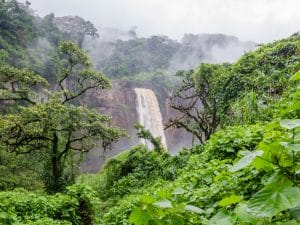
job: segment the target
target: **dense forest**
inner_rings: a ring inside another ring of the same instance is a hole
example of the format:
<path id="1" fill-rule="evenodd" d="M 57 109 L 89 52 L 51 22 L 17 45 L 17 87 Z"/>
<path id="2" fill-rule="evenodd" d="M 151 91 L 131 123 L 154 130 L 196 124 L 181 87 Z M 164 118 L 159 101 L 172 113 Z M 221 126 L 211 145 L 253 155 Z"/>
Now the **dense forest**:
<path id="1" fill-rule="evenodd" d="M 1 0 L 0 5 L 0 196 L 0 224 L 11 225 L 73 225 L 108 224 L 159 225 L 208 224 L 212 225 L 259 224 L 291 225 L 300 223 L 300 34 L 296 33 L 284 39 L 257 46 L 253 42 L 243 43 L 234 38 L 215 34 L 211 40 L 207 36 L 186 35 L 182 44 L 165 36 L 154 36 L 147 38 L 138 38 L 134 30 L 129 31 L 129 40 L 119 40 L 105 43 L 106 48 L 113 49 L 110 54 L 95 61 L 97 54 L 88 50 L 102 34 L 92 23 L 78 16 L 56 17 L 53 13 L 42 17 L 35 15 L 28 2 L 23 4 L 13 0 Z M 128 81 L 132 87 L 149 86 L 172 93 L 168 106 L 178 113 L 165 124 L 166 128 L 182 129 L 193 137 L 193 148 L 183 148 L 177 155 L 171 155 L 158 137 L 139 124 L 134 125 L 138 136 L 152 143 L 153 150 L 142 144 L 133 147 L 107 160 L 97 174 L 80 173 L 80 166 L 87 153 L 97 146 L 107 153 L 120 138 L 130 138 L 125 130 L 113 125 L 112 118 L 94 109 L 84 101 L 87 94 L 97 90 L 106 90 L 112 87 L 111 79 Z M 225 45 L 234 46 L 247 46 L 248 51 L 235 61 L 221 63 L 206 54 L 212 47 Z M 185 61 L 197 51 L 197 66 L 193 62 L 183 67 L 174 64 Z M 209 44 L 208 49 L 192 47 L 205 39 Z"/>

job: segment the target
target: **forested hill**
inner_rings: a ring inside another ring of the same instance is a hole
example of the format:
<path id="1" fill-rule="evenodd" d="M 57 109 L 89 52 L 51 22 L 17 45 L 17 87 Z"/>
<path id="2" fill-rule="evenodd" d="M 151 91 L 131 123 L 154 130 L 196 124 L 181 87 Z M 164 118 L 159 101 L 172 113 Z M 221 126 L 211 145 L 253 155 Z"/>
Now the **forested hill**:
<path id="1" fill-rule="evenodd" d="M 154 36 L 147 38 L 140 38 L 129 36 L 129 31 L 127 36 L 120 35 L 120 38 L 129 38 L 129 40 L 122 40 L 108 41 L 107 38 L 101 40 L 101 33 L 99 39 L 90 40 L 85 46 L 95 65 L 106 74 L 113 78 L 131 77 L 144 72 L 151 72 L 159 70 L 164 70 L 174 72 L 178 70 L 191 69 L 198 65 L 201 62 L 232 62 L 246 52 L 255 49 L 257 43 L 251 42 L 243 42 L 233 36 L 229 36 L 222 34 L 185 34 L 181 41 L 172 40 L 166 36 Z M 118 34 L 117 30 L 109 33 L 116 38 L 113 33 Z"/>
<path id="2" fill-rule="evenodd" d="M 51 14 L 43 18 L 34 15 L 29 2 L 22 4 L 12 0 L 1 0 L 0 8 L 0 224 L 7 225 L 180 225 L 296 225 L 300 222 L 300 34 L 296 33 L 284 39 L 261 45 L 254 51 L 249 51 L 231 63 L 210 63 L 211 58 L 221 57 L 223 45 L 240 43 L 236 38 L 219 35 L 186 35 L 181 43 L 163 37 L 137 38 L 132 30 L 130 40 L 112 42 L 106 61 L 99 61 L 98 66 L 105 66 L 111 77 L 121 77 L 133 75 L 148 83 L 144 72 L 150 71 L 154 82 L 162 88 L 171 84 L 174 93 L 170 100 L 170 107 L 179 112 L 167 125 L 176 129 L 183 128 L 199 141 L 190 148 L 184 147 L 178 155 L 171 155 L 166 150 L 159 137 L 155 137 L 141 125 L 135 126 L 140 137 L 152 143 L 155 148 L 149 149 L 144 145 L 137 145 L 108 160 L 97 174 L 80 174 L 80 166 L 86 153 L 98 146 L 107 151 L 121 138 L 129 138 L 124 130 L 113 126 L 111 118 L 88 106 L 84 95 L 89 91 L 108 89 L 112 86 L 108 78 L 93 67 L 83 48 L 87 37 L 96 38 L 100 35 L 94 25 L 80 17 L 70 16 L 58 18 Z M 174 75 L 162 80 L 163 75 L 151 70 L 172 68 L 170 58 L 186 60 L 195 51 L 206 61 L 200 61 L 193 69 L 176 71 L 177 83 L 173 86 Z M 202 44 L 217 54 L 209 59 Z M 113 74 L 113 66 L 123 72 Z"/>

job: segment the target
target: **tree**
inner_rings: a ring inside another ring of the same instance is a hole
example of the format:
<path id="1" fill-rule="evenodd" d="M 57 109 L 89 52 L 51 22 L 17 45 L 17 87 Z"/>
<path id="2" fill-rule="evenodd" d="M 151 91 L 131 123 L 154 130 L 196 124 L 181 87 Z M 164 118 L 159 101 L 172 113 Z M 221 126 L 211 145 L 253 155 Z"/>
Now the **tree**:
<path id="1" fill-rule="evenodd" d="M 34 91 L 35 89 L 29 89 L 34 84 L 44 84 L 48 83 L 44 79 L 33 73 L 9 67 L 2 67 L 0 75 L 3 89 L 0 92 L 0 100 L 6 101 L 10 98 L 14 101 L 9 103 L 26 102 L 20 108 L 18 113 L 4 115 L 0 120 L 0 139 L 5 145 L 9 151 L 19 154 L 35 153 L 40 155 L 43 160 L 45 171 L 44 175 L 46 187 L 49 192 L 56 192 L 61 190 L 65 185 L 74 181 L 74 173 L 75 167 L 76 151 L 83 153 L 91 149 L 100 141 L 104 149 L 109 149 L 112 143 L 124 136 L 124 132 L 117 128 L 109 127 L 110 118 L 95 111 L 82 106 L 77 106 L 75 100 L 80 98 L 89 90 L 97 88 L 103 89 L 111 87 L 108 79 L 101 73 L 90 69 L 91 65 L 85 53 L 77 46 L 70 42 L 64 42 L 59 47 L 57 70 L 57 85 L 47 90 L 43 93 Z M 8 88 L 9 84 L 16 85 Z M 13 80 L 8 79 L 14 76 Z"/>
<path id="2" fill-rule="evenodd" d="M 190 133 L 201 143 L 208 139 L 217 129 L 221 122 L 221 118 L 225 113 L 228 108 L 230 103 L 229 101 L 234 94 L 229 84 L 231 83 L 232 77 L 229 72 L 229 65 L 225 64 L 219 65 L 201 64 L 196 71 L 191 70 L 187 71 L 178 71 L 176 75 L 182 78 L 182 84 L 175 90 L 175 94 L 171 97 L 169 105 L 171 108 L 178 112 L 179 115 L 175 118 L 169 120 L 166 129 L 172 127 L 179 128 L 183 128 Z"/>
<path id="3" fill-rule="evenodd" d="M 55 20 L 55 16 L 52 12 L 51 14 L 45 16 L 40 22 L 40 28 L 44 37 L 46 37 L 48 41 L 52 44 L 57 47 L 59 44 L 63 39 L 63 34 L 56 25 Z"/>
<path id="4" fill-rule="evenodd" d="M 86 21 L 82 18 L 77 16 L 66 16 L 62 17 L 57 17 L 55 18 L 55 22 L 60 31 L 65 35 L 64 39 L 66 40 L 70 40 L 76 42 L 81 48 L 86 34 L 94 38 L 96 38 L 100 36 L 97 32 L 97 30 L 94 26 L 90 21 Z"/>
<path id="5" fill-rule="evenodd" d="M 47 81 L 33 72 L 27 69 L 18 69 L 3 63 L 0 67 L 0 89 L 1 93 L 0 97 L 0 101 L 20 101 L 35 104 L 34 100 L 36 92 L 31 88 L 38 85 L 47 85 Z"/>

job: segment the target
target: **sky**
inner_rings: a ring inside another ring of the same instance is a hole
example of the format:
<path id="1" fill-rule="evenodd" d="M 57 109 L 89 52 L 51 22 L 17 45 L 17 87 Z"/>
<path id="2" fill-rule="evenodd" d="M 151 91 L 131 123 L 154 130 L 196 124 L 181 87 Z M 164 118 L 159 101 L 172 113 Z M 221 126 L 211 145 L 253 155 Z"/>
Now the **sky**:
<path id="1" fill-rule="evenodd" d="M 111 27 L 124 30 L 128 30 L 135 26 L 137 27 L 136 33 L 140 36 L 146 37 L 153 35 L 166 35 L 174 39 L 180 40 L 184 33 L 222 33 L 236 36 L 245 41 L 268 42 L 288 36 L 300 30 L 300 0 L 29 0 L 37 14 L 43 16 L 52 12 L 57 16 L 64 16 L 69 15 L 80 16 L 90 21 L 97 27 Z M 99 32 L 101 36 L 101 28 Z"/>

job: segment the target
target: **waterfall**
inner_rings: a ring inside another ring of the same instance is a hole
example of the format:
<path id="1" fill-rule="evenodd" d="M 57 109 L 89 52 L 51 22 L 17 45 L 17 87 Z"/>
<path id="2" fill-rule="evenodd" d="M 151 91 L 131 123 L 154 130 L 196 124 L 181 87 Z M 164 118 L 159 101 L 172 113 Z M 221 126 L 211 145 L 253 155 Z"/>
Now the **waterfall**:
<path id="1" fill-rule="evenodd" d="M 137 108 L 139 123 L 142 125 L 151 132 L 154 137 L 161 137 L 161 140 L 163 145 L 167 150 L 166 140 L 163 128 L 162 118 L 160 110 L 157 99 L 153 91 L 149 89 L 137 88 L 134 89 L 137 97 Z M 140 142 L 144 144 L 149 148 L 153 147 L 151 143 L 147 140 L 143 139 L 140 139 Z"/>

